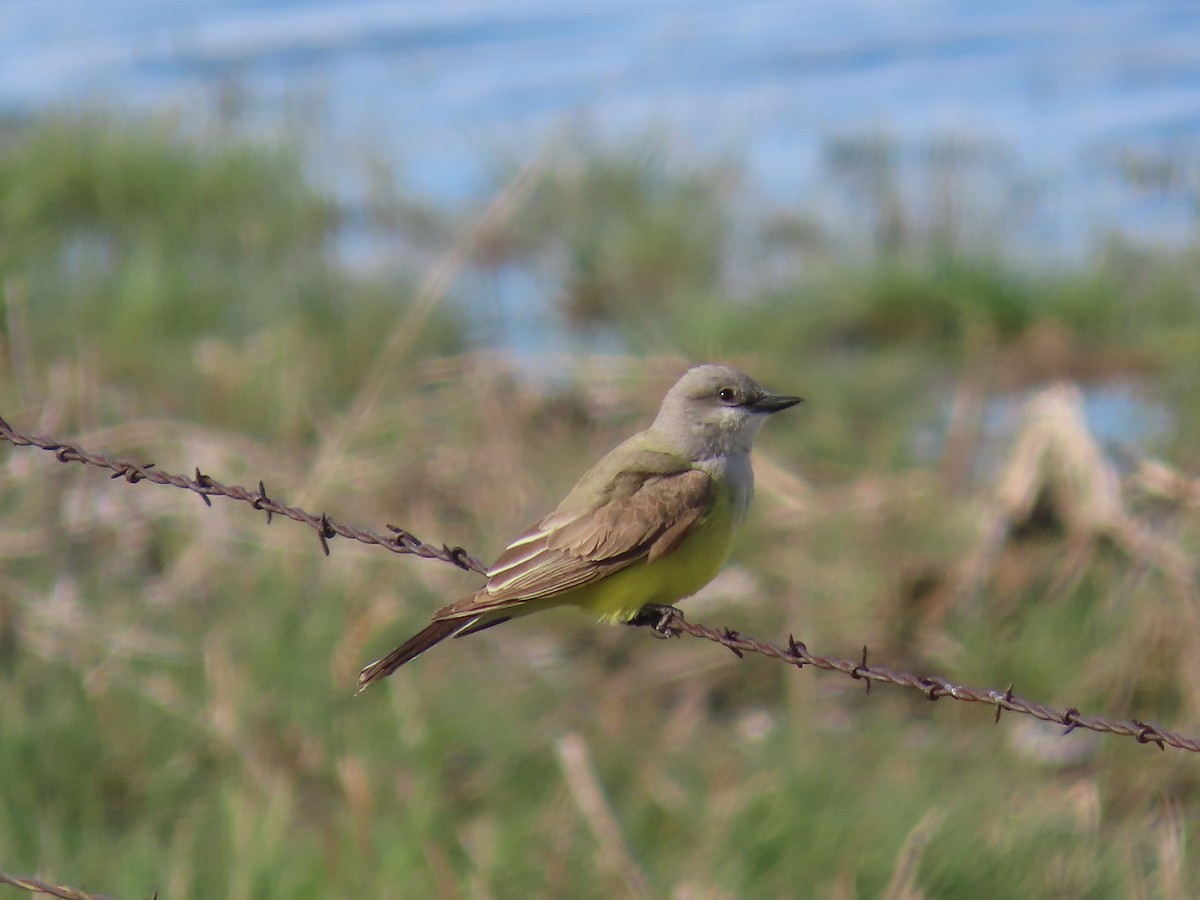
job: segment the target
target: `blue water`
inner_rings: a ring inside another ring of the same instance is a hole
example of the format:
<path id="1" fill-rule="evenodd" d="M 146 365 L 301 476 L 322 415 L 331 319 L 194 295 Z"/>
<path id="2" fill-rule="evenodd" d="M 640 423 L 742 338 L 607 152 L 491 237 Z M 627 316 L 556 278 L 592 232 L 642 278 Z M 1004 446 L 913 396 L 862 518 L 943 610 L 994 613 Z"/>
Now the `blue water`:
<path id="1" fill-rule="evenodd" d="M 598 137 L 617 141 L 652 130 L 680 160 L 731 157 L 744 161 L 752 187 L 771 202 L 817 210 L 827 219 L 857 215 L 829 185 L 820 149 L 831 136 L 868 132 L 891 134 L 916 156 L 927 142 L 954 135 L 1003 151 L 1006 167 L 1039 190 L 1039 214 L 1028 221 L 1027 245 L 1070 253 L 1113 226 L 1153 240 L 1180 242 L 1190 236 L 1197 212 L 1187 197 L 1138 194 L 1114 174 L 1110 161 L 1123 153 L 1194 153 L 1200 133 L 1200 14 L 1194 2 L 1155 0 L 846 0 L 841 2 L 578 0 L 569 4 L 536 0 L 437 2 L 361 0 L 0 0 L 0 108 L 12 111 L 97 102 L 133 110 L 169 109 L 199 126 L 227 118 L 232 107 L 240 126 L 254 132 L 310 135 L 316 176 L 347 196 L 363 190 L 361 161 L 370 150 L 395 164 L 405 187 L 450 205 L 475 200 L 486 189 L 496 151 L 520 163 L 566 128 L 583 126 Z M 916 179 L 908 187 L 918 195 L 927 188 Z"/>

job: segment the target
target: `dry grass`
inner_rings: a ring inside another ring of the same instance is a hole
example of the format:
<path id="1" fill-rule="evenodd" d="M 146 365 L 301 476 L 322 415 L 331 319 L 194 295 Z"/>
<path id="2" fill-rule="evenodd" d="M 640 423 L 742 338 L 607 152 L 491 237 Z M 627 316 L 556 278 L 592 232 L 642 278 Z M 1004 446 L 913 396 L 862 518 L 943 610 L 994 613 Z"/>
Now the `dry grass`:
<path id="1" fill-rule="evenodd" d="M 191 494 L 110 481 L 26 450 L 1 449 L 0 481 L 0 866 L 119 896 L 209 897 L 616 896 L 1193 896 L 1200 888 L 1193 819 L 1199 796 L 1194 758 L 1076 732 L 1066 738 L 973 708 L 925 700 L 732 654 L 699 642 L 665 642 L 554 612 L 442 646 L 374 691 L 353 697 L 357 669 L 476 581 L 464 572 L 339 541 L 327 560 L 310 532 L 231 503 L 207 508 Z M 941 284 L 939 305 L 921 307 L 923 277 L 880 274 L 818 284 L 836 314 L 803 302 L 813 287 L 730 304 L 652 295 L 656 285 L 686 283 L 637 268 L 644 304 L 620 310 L 619 326 L 653 344 L 654 354 L 508 359 L 500 352 L 466 352 L 457 310 L 405 285 L 356 283 L 321 263 L 320 198 L 240 204 L 236 183 L 222 221 L 254 246 L 234 252 L 217 224 L 198 245 L 178 209 L 150 253 L 142 229 L 121 230 L 110 268 L 73 283 L 55 268 L 57 214 L 0 222 L 0 242 L 21 225 L 46 246 L 7 258 L 0 415 L 32 431 L 69 435 L 110 452 L 267 489 L 288 502 L 319 495 L 331 516 L 369 526 L 392 522 L 488 557 L 560 496 L 589 461 L 645 422 L 686 357 L 718 356 L 810 401 L 762 436 L 759 500 L 728 573 L 686 608 L 696 617 L 764 635 L 792 633 L 825 652 L 853 656 L 868 643 L 874 662 L 929 671 L 1115 717 L 1140 716 L 1196 734 L 1200 622 L 1174 571 L 1129 544 L 1036 527 L 980 556 L 998 471 L 977 472 L 985 435 L 971 424 L 1030 338 L 1042 298 L 955 268 Z M 1171 430 L 1155 449 L 1188 486 L 1196 468 L 1195 329 L 1174 315 L 1187 304 L 1162 288 L 1159 318 L 1085 313 L 1078 295 L 1057 308 L 1096 342 L 1121 341 L 1158 361 L 1153 396 L 1170 404 Z M 170 306 L 174 268 L 155 294 L 141 265 L 182 252 L 181 273 L 205 270 L 228 249 L 240 261 L 205 288 L 223 319 L 156 333 L 174 307 L 136 318 L 146 296 Z M 1121 513 L 1192 558 L 1198 525 L 1190 491 L 1121 494 Z M 617 265 L 642 242 L 620 231 L 616 244 L 539 206 L 547 258 L 580 227 Z M 940 430 L 957 384 L 965 385 L 950 459 L 920 451 L 914 436 Z M 708 215 L 697 190 L 666 190 L 671 215 L 632 218 L 678 228 Z M 993 293 L 1005 300 L 997 352 L 976 354 L 976 328 Z M 90 211 L 97 228 L 147 215 L 140 208 Z M 401 355 L 384 352 L 405 310 L 414 310 Z M 102 314 L 113 295 L 131 331 Z M 261 169 L 234 156 L 226 167 L 251 178 Z M 299 207 L 304 227 L 271 234 Z M 262 293 L 263 307 L 245 311 L 232 301 Z M 964 559 L 984 561 L 962 591 Z M 1089 352 L 1086 340 L 1065 356 L 1073 367 Z"/>
<path id="2" fill-rule="evenodd" d="M 3 752 L 24 776 L 7 787 L 6 808 L 24 809 L 34 829 L 9 821 L 0 834 L 10 869 L 78 859 L 78 880 L 124 895 L 170 885 L 176 896 L 441 893 L 718 896 L 785 891 L 802 878 L 821 894 L 945 895 L 985 885 L 1002 893 L 1118 892 L 1147 878 L 1195 884 L 1183 831 L 1166 843 L 1152 821 L 1187 806 L 1191 762 L 1102 742 L 1046 736 L 941 705 L 928 709 L 885 691 L 866 699 L 845 685 L 675 642 L 663 644 L 559 614 L 503 627 L 428 655 L 373 696 L 351 697 L 358 666 L 473 581 L 452 569 L 337 542 L 328 561 L 306 529 L 266 525 L 254 511 L 149 487 L 118 484 L 13 450 L 0 471 L 8 640 Z M 766 441 L 759 509 L 734 567 L 751 580 L 697 600 L 699 611 L 752 633 L 788 628 L 820 648 L 897 645 L 890 628 L 908 628 L 903 654 L 965 681 L 1019 684 L 1024 693 L 1113 715 L 1141 715 L 1197 730 L 1187 687 L 1197 637 L 1165 578 L 1099 546 L 1064 586 L 1053 534 L 1011 548 L 995 583 L 957 599 L 905 593 L 915 547 L 931 571 L 953 571 L 972 545 L 952 523 L 970 521 L 978 499 L 938 491 L 936 480 L 906 482 L 903 472 L 864 476 L 854 484 L 798 484 L 805 423 L 800 418 Z M 350 446 L 329 482 L 339 497 L 329 511 L 362 523 L 391 521 L 488 552 L 563 490 L 579 466 L 645 417 L 663 379 L 632 360 L 562 394 L 539 391 L 492 357 L 460 358 L 409 376 L 420 389 L 385 395 L 367 440 Z M 303 479 L 305 448 L 283 448 L 206 428 L 145 420 L 82 435 L 90 443 L 180 469 L 195 461 L 224 480 L 253 480 L 265 472 L 281 494 Z M 1193 523 L 1181 512 L 1172 539 L 1187 547 Z M 1063 816 L 1080 792 L 1091 798 L 1082 817 Z M 43 420 L 70 421 L 72 411 L 45 409 Z"/>

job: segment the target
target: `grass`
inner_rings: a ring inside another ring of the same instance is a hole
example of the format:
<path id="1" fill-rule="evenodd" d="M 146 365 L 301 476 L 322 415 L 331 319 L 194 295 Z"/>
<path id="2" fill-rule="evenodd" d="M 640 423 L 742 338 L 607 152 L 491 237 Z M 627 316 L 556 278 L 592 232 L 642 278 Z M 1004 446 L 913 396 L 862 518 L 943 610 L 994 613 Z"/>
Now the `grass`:
<path id="1" fill-rule="evenodd" d="M 911 585 L 956 565 L 970 547 L 990 478 L 950 485 L 913 435 L 942 429 L 954 387 L 969 380 L 992 392 L 1058 377 L 1138 378 L 1171 413 L 1171 430 L 1153 450 L 1195 471 L 1194 257 L 1115 247 L 1074 269 L 1034 272 L 1004 257 L 907 244 L 876 254 L 838 254 L 820 226 L 740 219 L 727 172 L 677 172 L 669 158 L 598 153 L 553 170 L 470 269 L 473 278 L 516 265 L 564 288 L 555 302 L 565 326 L 618 334 L 625 356 L 572 358 L 554 378 L 533 379 L 488 348 L 474 347 L 462 288 L 439 304 L 403 358 L 383 360 L 389 384 L 335 454 L 330 449 L 422 275 L 347 274 L 332 250 L 344 213 L 305 181 L 296 152 L 182 136 L 167 124 L 80 117 L 11 124 L 0 143 L 0 272 L 6 285 L 0 412 L 17 426 L 57 433 L 174 471 L 202 470 L 369 527 L 393 522 L 488 557 L 561 495 L 588 461 L 645 422 L 686 359 L 725 358 L 810 401 L 772 423 L 761 440 L 759 502 L 734 557 L 732 581 L 691 605 L 691 618 L 772 639 L 793 631 L 815 651 L 871 657 L 1110 716 L 1136 715 L 1197 734 L 1194 660 L 1200 658 L 1195 608 L 1137 562 L 1100 551 L 1077 581 L 1061 578 L 1068 547 L 1051 534 L 1012 558 L 978 598 L 941 605 Z M 154 485 L 116 483 L 29 449 L 0 450 L 0 867 L 119 896 L 209 897 L 622 896 L 629 880 L 611 866 L 560 752 L 565 738 L 581 741 L 633 863 L 654 896 L 1192 896 L 1200 886 L 1192 819 L 1200 801 L 1194 759 L 1114 738 L 1046 737 L 1011 715 L 993 727 L 988 712 L 795 670 L 687 640 L 666 643 L 555 612 L 442 647 L 356 699 L 355 672 L 476 581 L 448 567 L 335 541 L 326 560 L 309 530 Z M 758 227 L 783 235 L 747 275 L 738 241 Z M 1195 514 L 1162 508 L 1156 526 L 1193 551 Z M 404 241 L 409 200 L 382 197 L 388 240 Z M 1082 748 L 1063 762 L 1039 744 Z"/>

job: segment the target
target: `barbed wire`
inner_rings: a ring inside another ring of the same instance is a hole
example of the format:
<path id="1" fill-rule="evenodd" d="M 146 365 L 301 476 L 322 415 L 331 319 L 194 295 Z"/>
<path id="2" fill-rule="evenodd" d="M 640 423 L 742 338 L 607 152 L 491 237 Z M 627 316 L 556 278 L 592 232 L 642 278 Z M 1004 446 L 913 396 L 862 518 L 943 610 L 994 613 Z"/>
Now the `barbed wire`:
<path id="1" fill-rule="evenodd" d="M 199 495 L 205 504 L 211 507 L 211 496 L 220 496 L 246 503 L 258 510 L 265 511 L 269 525 L 274 515 L 280 515 L 309 526 L 315 531 L 325 556 L 330 555 L 329 540 L 339 536 L 369 545 L 380 546 L 394 553 L 412 555 L 446 562 L 468 571 L 486 575 L 486 566 L 461 547 L 435 546 L 422 542 L 405 530 L 393 525 L 387 525 L 390 536 L 336 522 L 325 514 L 315 515 L 297 507 L 289 506 L 268 496 L 262 480 L 255 491 L 239 485 L 224 485 L 195 468 L 193 477 L 167 473 L 156 468 L 152 462 L 143 464 L 113 458 L 85 450 L 75 443 L 17 431 L 0 417 L 0 438 L 18 446 L 33 446 L 53 453 L 61 463 L 75 462 L 111 471 L 113 479 L 122 478 L 132 484 L 144 481 L 188 490 Z"/>
<path id="2" fill-rule="evenodd" d="M 980 702 L 996 708 L 995 720 L 998 724 L 1002 711 L 1011 711 L 1063 726 L 1065 735 L 1079 728 L 1133 738 L 1140 743 L 1153 744 L 1164 750 L 1167 745 L 1192 752 L 1200 752 L 1200 740 L 1161 729 L 1152 724 L 1138 720 L 1112 720 L 1097 716 L 1085 716 L 1075 707 L 1061 710 L 1023 698 L 1013 693 L 1014 684 L 1003 691 L 974 688 L 956 684 L 940 676 L 922 676 L 867 664 L 868 649 L 864 646 L 859 660 L 813 655 L 802 642 L 789 635 L 787 647 L 756 640 L 729 629 L 717 629 L 686 621 L 678 610 L 670 610 L 655 628 L 664 634 L 684 633 L 723 645 L 741 658 L 748 652 L 779 660 L 797 668 L 808 666 L 827 671 L 836 671 L 865 682 L 868 693 L 873 682 L 886 683 L 919 691 L 932 701 L 947 697 L 964 702 Z"/>
<path id="3" fill-rule="evenodd" d="M 87 893 L 79 889 L 47 883 L 35 878 L 13 876 L 0 871 L 0 884 L 12 886 L 33 893 L 45 894 L 64 900 L 109 900 L 106 896 Z M 159 895 L 155 891 L 154 899 Z"/>
<path id="4" fill-rule="evenodd" d="M 671 609 L 653 626 L 660 635 L 678 636 L 684 634 L 721 644 L 742 658 L 746 652 L 775 659 L 800 669 L 808 666 L 827 671 L 834 671 L 865 682 L 867 691 L 875 681 L 918 691 L 934 702 L 944 696 L 962 702 L 994 706 L 996 723 L 1004 710 L 1063 726 L 1065 734 L 1080 729 L 1132 738 L 1143 744 L 1156 744 L 1162 751 L 1168 746 L 1191 752 L 1200 752 L 1200 739 L 1185 736 L 1138 719 L 1118 720 L 1085 715 L 1075 707 L 1059 709 L 1014 695 L 1012 684 L 1004 691 L 966 687 L 939 676 L 919 675 L 868 664 L 866 646 L 858 660 L 812 654 L 802 642 L 789 635 L 786 647 L 749 638 L 729 628 L 717 629 L 687 621 L 678 610 Z M 339 523 L 322 514 L 318 516 L 269 498 L 261 480 L 255 492 L 238 485 L 223 485 L 196 469 L 194 477 L 166 473 L 149 464 L 138 464 L 85 450 L 75 443 L 16 431 L 0 417 L 0 438 L 18 446 L 33 446 L 53 453 L 61 463 L 75 462 L 112 471 L 112 478 L 122 478 L 133 484 L 143 480 L 189 490 L 200 495 L 209 507 L 211 496 L 223 496 L 267 512 L 268 523 L 277 514 L 307 525 L 316 531 L 324 554 L 329 555 L 329 539 L 339 536 L 392 551 L 445 562 L 465 570 L 486 574 L 486 565 L 461 547 L 427 545 L 405 529 L 388 524 L 392 537 Z"/>

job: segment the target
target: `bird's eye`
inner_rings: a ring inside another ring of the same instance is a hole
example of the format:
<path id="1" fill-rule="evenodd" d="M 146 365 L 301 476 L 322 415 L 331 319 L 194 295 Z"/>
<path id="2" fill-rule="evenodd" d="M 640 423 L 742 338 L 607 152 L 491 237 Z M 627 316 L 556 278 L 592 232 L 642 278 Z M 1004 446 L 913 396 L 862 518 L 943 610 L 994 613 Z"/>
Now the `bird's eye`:
<path id="1" fill-rule="evenodd" d="M 725 404 L 733 405 L 737 403 L 739 399 L 738 392 L 732 388 L 726 387 L 719 390 L 717 396 Z"/>

